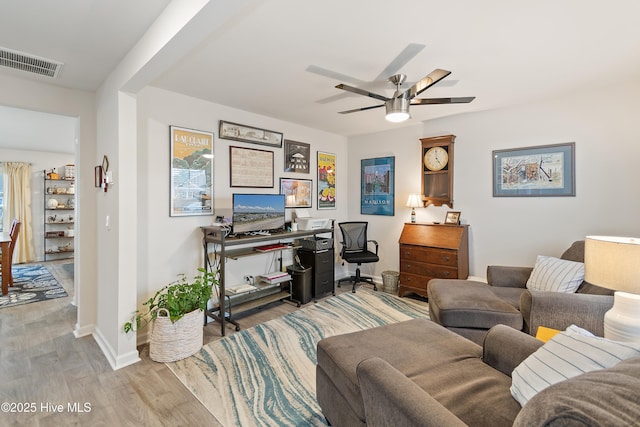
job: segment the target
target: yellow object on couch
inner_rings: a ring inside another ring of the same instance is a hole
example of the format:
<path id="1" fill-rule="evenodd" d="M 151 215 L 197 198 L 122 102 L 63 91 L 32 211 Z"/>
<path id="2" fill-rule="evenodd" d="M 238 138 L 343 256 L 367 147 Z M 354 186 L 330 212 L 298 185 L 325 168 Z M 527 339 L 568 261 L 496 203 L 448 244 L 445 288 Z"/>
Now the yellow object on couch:
<path id="1" fill-rule="evenodd" d="M 539 326 L 536 333 L 536 338 L 544 342 L 546 342 L 550 340 L 554 336 L 561 331 L 558 330 L 549 328 L 543 326 Z"/>

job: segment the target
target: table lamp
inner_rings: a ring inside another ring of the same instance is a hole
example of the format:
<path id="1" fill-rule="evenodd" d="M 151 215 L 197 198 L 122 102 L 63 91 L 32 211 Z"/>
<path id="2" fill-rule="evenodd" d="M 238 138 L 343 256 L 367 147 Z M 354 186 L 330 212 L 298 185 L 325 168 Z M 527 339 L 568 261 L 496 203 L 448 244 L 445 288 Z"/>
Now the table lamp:
<path id="1" fill-rule="evenodd" d="M 640 239 L 636 238 L 605 236 L 587 236 L 585 240 L 585 281 L 604 288 L 615 290 L 613 307 L 605 314 L 604 323 L 604 332 L 605 338 L 619 341 L 627 341 L 640 342 Z"/>
<path id="2" fill-rule="evenodd" d="M 415 208 L 418 207 L 422 207 L 423 203 L 419 194 L 410 194 L 406 204 L 407 207 L 411 207 L 412 208 L 411 215 L 411 223 L 415 223 L 416 221 L 416 215 Z"/>
<path id="3" fill-rule="evenodd" d="M 296 205 L 296 199 L 295 195 L 291 194 L 286 196 L 286 207 L 295 207 Z"/>

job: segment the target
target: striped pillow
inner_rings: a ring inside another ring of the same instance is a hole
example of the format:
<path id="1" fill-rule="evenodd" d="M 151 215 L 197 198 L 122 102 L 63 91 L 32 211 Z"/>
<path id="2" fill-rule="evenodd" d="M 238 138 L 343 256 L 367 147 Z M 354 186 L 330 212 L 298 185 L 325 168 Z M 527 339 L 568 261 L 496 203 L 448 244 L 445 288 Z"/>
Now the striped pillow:
<path id="1" fill-rule="evenodd" d="M 640 343 L 618 342 L 595 336 L 589 332 L 572 324 L 570 327 L 556 335 L 517 366 L 512 373 L 512 384 L 510 389 L 513 397 L 523 406 L 539 392 L 554 384 L 579 375 L 583 373 L 612 367 L 621 361 L 633 357 L 640 356 Z"/>
<path id="2" fill-rule="evenodd" d="M 527 282 L 526 287 L 531 290 L 542 291 L 548 291 L 572 293 L 575 292 L 584 280 L 584 264 L 579 262 L 570 261 L 552 257 L 542 256 L 538 256 L 532 272 Z"/>

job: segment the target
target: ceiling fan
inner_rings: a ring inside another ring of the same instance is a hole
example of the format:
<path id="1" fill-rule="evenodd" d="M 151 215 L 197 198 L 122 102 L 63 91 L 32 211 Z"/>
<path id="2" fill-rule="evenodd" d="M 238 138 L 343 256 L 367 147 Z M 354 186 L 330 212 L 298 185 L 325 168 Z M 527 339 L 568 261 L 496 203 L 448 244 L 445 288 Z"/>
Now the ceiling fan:
<path id="1" fill-rule="evenodd" d="M 393 122 L 401 122 L 410 118 L 409 109 L 411 105 L 423 105 L 444 104 L 467 103 L 473 101 L 476 97 L 436 98 L 431 98 L 423 99 L 415 97 L 434 84 L 448 76 L 452 72 L 446 70 L 436 69 L 423 78 L 408 89 L 402 92 L 400 91 L 400 87 L 407 77 L 403 74 L 396 74 L 390 77 L 388 81 L 396 86 L 396 90 L 393 96 L 390 98 L 354 87 L 344 84 L 338 84 L 335 88 L 370 97 L 385 102 L 382 104 L 354 109 L 340 112 L 340 114 L 346 114 L 378 108 L 386 107 L 386 120 Z"/>

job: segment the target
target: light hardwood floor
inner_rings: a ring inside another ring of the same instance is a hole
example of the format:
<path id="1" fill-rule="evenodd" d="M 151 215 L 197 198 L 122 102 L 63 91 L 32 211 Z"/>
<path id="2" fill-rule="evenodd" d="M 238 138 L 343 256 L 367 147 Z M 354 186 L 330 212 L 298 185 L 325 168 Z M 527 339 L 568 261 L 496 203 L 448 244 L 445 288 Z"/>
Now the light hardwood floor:
<path id="1" fill-rule="evenodd" d="M 76 321 L 76 309 L 72 304 L 73 280 L 62 266 L 67 260 L 44 263 L 71 296 L 53 300 L 0 309 L 0 403 L 9 403 L 21 413 L 0 411 L 0 426 L 43 426 L 186 426 L 205 425 L 213 427 L 221 425 L 164 365 L 149 360 L 147 344 L 139 348 L 142 361 L 114 372 L 92 337 L 75 338 L 72 332 Z M 254 311 L 239 319 L 243 329 L 297 310 L 295 304 L 275 303 L 265 308 Z M 213 322 L 205 326 L 205 343 L 221 338 L 220 324 Z M 235 327 L 227 327 L 227 335 L 235 334 Z M 338 292 L 349 291 L 349 286 L 343 286 Z M 73 411 L 74 404 L 85 412 Z"/>

